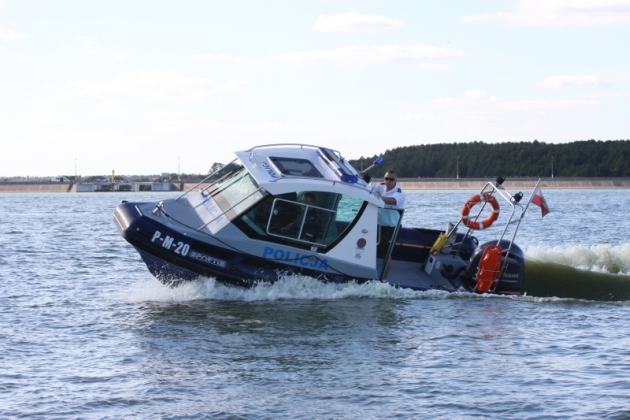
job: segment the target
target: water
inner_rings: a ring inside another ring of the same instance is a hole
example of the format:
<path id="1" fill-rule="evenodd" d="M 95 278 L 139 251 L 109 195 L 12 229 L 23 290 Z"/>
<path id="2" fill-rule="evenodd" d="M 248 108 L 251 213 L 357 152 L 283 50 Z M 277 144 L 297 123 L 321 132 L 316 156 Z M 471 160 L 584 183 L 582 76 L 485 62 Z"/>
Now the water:
<path id="1" fill-rule="evenodd" d="M 0 194 L 0 418 L 350 418 L 555 418 L 630 418 L 630 369 L 629 302 L 568 299 L 535 296 L 505 297 L 397 290 L 381 283 L 326 285 L 295 275 L 274 285 L 245 290 L 224 287 L 209 279 L 169 290 L 150 275 L 137 254 L 120 237 L 111 220 L 111 210 L 123 199 L 163 199 L 166 193 L 105 193 L 101 194 Z M 630 246 L 627 216 L 628 190 L 573 191 L 551 190 L 543 192 L 553 211 L 542 220 L 538 207 L 530 208 L 516 238 L 529 260 L 548 268 L 544 275 L 552 282 L 557 274 L 554 263 L 590 270 L 595 288 L 598 276 L 616 272 L 623 280 L 630 271 Z M 460 207 L 472 192 L 409 191 L 405 225 L 441 228 L 457 218 Z"/>

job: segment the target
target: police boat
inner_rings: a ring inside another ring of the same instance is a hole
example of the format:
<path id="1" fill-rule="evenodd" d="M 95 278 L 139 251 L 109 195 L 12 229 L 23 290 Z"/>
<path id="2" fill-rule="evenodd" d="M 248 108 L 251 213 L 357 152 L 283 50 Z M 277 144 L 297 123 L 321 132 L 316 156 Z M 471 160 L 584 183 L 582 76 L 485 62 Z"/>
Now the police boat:
<path id="1" fill-rule="evenodd" d="M 339 282 L 380 280 L 397 287 L 424 290 L 432 289 L 486 293 L 519 294 L 523 286 L 525 262 L 523 252 L 513 241 L 526 208 L 521 203 L 522 193 L 512 195 L 503 188 L 501 178 L 487 184 L 464 204 L 459 221 L 443 230 L 401 227 L 404 210 L 386 206 L 373 190 L 368 170 L 359 172 L 338 152 L 329 148 L 299 144 L 273 144 L 236 152 L 236 159 L 176 198 L 154 202 L 121 202 L 114 211 L 114 221 L 125 240 L 136 249 L 152 274 L 164 284 L 175 286 L 181 282 L 208 276 L 230 285 L 249 287 L 261 282 L 275 282 L 287 274 L 302 274 L 327 282 Z M 479 244 L 473 233 L 477 230 L 489 228 L 497 219 L 501 208 L 499 200 L 508 211 L 507 223 L 495 241 Z M 396 220 L 395 226 L 382 226 L 380 220 Z M 481 213 L 489 215 L 480 220 Z"/>

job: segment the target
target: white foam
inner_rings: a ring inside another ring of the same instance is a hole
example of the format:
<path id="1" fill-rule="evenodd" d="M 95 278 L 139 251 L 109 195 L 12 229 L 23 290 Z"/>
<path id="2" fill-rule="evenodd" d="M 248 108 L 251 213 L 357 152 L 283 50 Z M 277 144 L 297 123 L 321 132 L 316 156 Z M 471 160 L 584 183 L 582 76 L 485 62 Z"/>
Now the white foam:
<path id="1" fill-rule="evenodd" d="M 123 292 L 120 299 L 129 302 L 182 302 L 200 300 L 259 301 L 294 300 L 302 299 L 307 300 L 329 300 L 366 297 L 373 298 L 404 299 L 440 299 L 449 298 L 450 293 L 438 290 L 424 291 L 416 291 L 408 289 L 401 289 L 379 281 L 372 281 L 362 284 L 351 282 L 341 284 L 333 283 L 325 283 L 314 278 L 301 275 L 286 275 L 274 284 L 262 283 L 250 288 L 244 288 L 224 285 L 213 278 L 200 279 L 196 281 L 185 282 L 178 286 L 173 288 L 165 286 L 155 279 L 143 280 L 131 285 L 129 289 Z"/>
<path id="2" fill-rule="evenodd" d="M 460 291 L 452 293 L 438 290 L 418 291 L 397 288 L 386 283 L 375 281 L 359 284 L 352 282 L 342 284 L 324 283 L 314 278 L 298 275 L 288 275 L 274 284 L 262 283 L 250 288 L 244 288 L 224 285 L 213 278 L 207 278 L 183 283 L 173 288 L 164 285 L 154 278 L 144 279 L 133 284 L 118 296 L 119 300 L 131 303 L 144 302 L 156 302 L 179 303 L 200 300 L 241 301 L 247 302 L 260 301 L 303 300 L 332 300 L 358 298 L 397 299 L 424 299 L 433 300 L 456 299 L 506 299 L 533 302 L 549 302 L 564 301 L 573 299 L 551 297 L 543 298 L 527 296 L 501 295 L 469 293 Z"/>
<path id="3" fill-rule="evenodd" d="M 213 278 L 207 278 L 185 283 L 173 288 L 165 286 L 153 277 L 144 276 L 121 293 L 117 300 L 129 302 L 184 302 L 198 300 L 261 301 L 292 300 L 329 300 L 366 297 L 371 298 L 406 299 L 488 298 L 496 296 L 462 292 L 452 293 L 437 290 L 425 291 L 417 291 L 397 288 L 379 281 L 372 281 L 362 284 L 352 282 L 340 284 L 323 282 L 311 277 L 300 275 L 287 275 L 274 284 L 262 283 L 250 288 L 243 288 L 224 285 Z M 536 260 L 544 262 L 552 262 L 590 271 L 630 275 L 630 243 L 618 245 L 580 245 L 547 247 L 543 245 L 523 249 L 527 260 Z"/>

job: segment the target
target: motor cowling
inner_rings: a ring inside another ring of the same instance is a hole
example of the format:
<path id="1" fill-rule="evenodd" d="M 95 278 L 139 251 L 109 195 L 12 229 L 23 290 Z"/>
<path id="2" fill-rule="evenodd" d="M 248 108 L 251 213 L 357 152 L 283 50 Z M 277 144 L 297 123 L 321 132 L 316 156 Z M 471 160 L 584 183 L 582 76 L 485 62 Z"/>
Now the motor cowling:
<path id="1" fill-rule="evenodd" d="M 504 293 L 511 294 L 520 293 L 523 287 L 524 277 L 525 260 L 523 251 L 515 244 L 513 243 L 508 256 L 507 254 L 510 243 L 508 240 L 501 240 L 498 245 L 502 248 L 501 258 L 501 262 L 505 263 L 507 258 L 507 265 L 500 278 L 497 286 L 494 291 L 497 293 Z M 472 279 L 471 289 L 474 288 L 480 262 L 485 249 L 490 246 L 497 246 L 497 241 L 492 241 L 481 244 L 477 247 L 470 258 L 466 269 L 466 273 L 468 278 Z"/>

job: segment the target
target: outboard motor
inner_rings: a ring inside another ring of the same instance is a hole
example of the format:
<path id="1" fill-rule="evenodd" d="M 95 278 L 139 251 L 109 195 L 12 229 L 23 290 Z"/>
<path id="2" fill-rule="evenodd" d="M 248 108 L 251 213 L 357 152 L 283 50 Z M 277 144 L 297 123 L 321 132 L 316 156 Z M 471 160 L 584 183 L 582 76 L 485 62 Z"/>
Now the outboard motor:
<path id="1" fill-rule="evenodd" d="M 516 244 L 512 244 L 509 255 L 507 258 L 507 265 L 494 291 L 495 293 L 514 294 L 520 293 L 523 287 L 525 262 L 523 251 Z M 490 241 L 478 246 L 470 258 L 466 271 L 468 278 L 472 279 L 471 289 L 474 289 L 479 266 L 483 253 L 487 247 L 497 245 L 496 241 Z M 509 240 L 501 240 L 498 245 L 502 248 L 501 261 L 503 264 L 506 258 L 507 250 L 510 244 Z"/>

